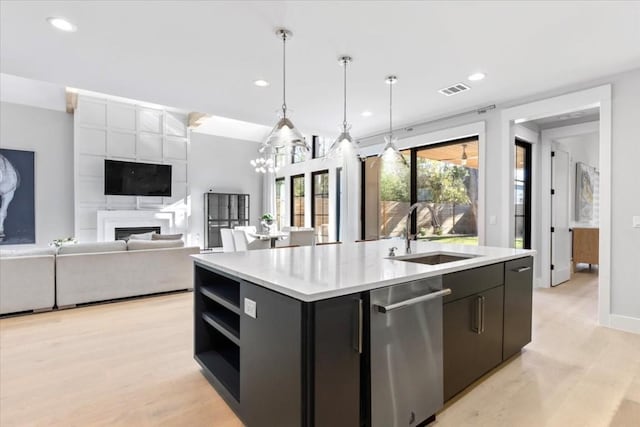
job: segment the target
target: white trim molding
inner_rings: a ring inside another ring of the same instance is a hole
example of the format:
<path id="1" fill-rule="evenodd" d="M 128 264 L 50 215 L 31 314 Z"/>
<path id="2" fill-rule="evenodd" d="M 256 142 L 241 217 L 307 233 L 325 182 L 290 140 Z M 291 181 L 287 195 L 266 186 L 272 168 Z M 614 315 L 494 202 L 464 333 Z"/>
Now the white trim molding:
<path id="1" fill-rule="evenodd" d="M 610 314 L 610 322 L 609 327 L 620 330 L 637 334 L 640 334 L 640 318 L 631 317 L 617 314 Z"/>
<path id="2" fill-rule="evenodd" d="M 513 221 L 513 193 L 511 189 L 514 171 L 514 123 L 532 120 L 579 110 L 596 107 L 600 107 L 599 134 L 600 158 L 599 162 L 601 195 L 600 202 L 599 279 L 598 320 L 601 325 L 614 327 L 611 321 L 611 176 L 611 84 L 592 88 L 504 109 L 501 113 L 501 139 L 502 163 L 505 167 L 502 191 L 508 196 L 502 200 L 501 215 L 509 225 L 501 237 L 502 246 L 512 246 L 514 232 Z M 544 196 L 546 187 L 550 189 L 550 182 L 543 171 L 543 184 L 541 190 Z M 542 159 L 548 151 L 542 143 Z M 547 223 L 543 221 L 542 229 Z M 544 257 L 544 251 L 540 251 Z"/>

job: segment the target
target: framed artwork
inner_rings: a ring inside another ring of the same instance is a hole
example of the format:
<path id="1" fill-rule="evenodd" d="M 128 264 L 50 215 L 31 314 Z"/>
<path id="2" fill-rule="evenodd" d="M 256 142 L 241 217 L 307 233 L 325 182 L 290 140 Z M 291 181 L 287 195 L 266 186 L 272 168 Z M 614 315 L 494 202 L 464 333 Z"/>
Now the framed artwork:
<path id="1" fill-rule="evenodd" d="M 35 179 L 34 158 L 36 154 L 32 151 L 28 151 L 5 149 L 0 149 L 0 245 L 31 244 L 35 243 L 35 191 L 34 187 Z"/>
<path id="2" fill-rule="evenodd" d="M 575 210 L 576 222 L 591 222 L 594 217 L 594 199 L 596 188 L 597 173 L 596 169 L 581 162 L 576 162 Z"/>

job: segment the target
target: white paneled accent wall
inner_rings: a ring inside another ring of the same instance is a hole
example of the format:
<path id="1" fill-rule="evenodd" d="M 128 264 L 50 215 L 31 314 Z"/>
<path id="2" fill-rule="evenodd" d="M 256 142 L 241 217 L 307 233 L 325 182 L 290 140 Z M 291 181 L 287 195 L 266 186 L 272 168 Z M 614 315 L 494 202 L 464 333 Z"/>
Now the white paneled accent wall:
<path id="1" fill-rule="evenodd" d="M 75 236 L 81 241 L 96 241 L 98 236 L 97 225 L 98 211 L 112 210 L 117 211 L 143 210 L 173 212 L 175 218 L 174 231 L 184 233 L 188 230 L 189 198 L 188 166 L 190 146 L 187 114 L 168 109 L 115 101 L 109 99 L 80 94 L 74 120 L 74 178 Z M 104 191 L 104 159 L 166 164 L 172 165 L 172 196 L 167 197 L 105 196 Z M 110 236 L 104 236 L 109 241 Z"/>

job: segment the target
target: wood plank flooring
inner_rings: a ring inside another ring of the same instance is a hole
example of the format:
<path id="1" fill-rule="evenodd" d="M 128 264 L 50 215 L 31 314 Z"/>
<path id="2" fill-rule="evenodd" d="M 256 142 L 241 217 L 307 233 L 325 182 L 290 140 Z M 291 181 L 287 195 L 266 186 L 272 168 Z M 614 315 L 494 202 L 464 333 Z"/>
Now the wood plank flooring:
<path id="1" fill-rule="evenodd" d="M 0 320 L 0 426 L 241 426 L 240 422 L 202 376 L 192 356 L 192 293 L 183 293 Z M 571 282 L 551 290 L 536 290 L 534 296 L 534 340 L 523 352 L 450 403 L 438 416 L 437 426 L 640 426 L 640 336 L 595 326 L 597 278 L 594 274 L 578 273 Z"/>

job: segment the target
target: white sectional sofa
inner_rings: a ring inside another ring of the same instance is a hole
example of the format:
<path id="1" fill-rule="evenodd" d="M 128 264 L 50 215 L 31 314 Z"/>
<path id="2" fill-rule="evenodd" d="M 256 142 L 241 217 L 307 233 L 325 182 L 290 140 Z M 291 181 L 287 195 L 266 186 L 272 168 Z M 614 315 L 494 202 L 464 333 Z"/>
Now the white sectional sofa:
<path id="1" fill-rule="evenodd" d="M 0 314 L 4 314 L 28 311 L 42 311 L 51 310 L 55 304 L 55 249 L 47 249 L 49 248 L 14 251 L 0 251 Z"/>
<path id="2" fill-rule="evenodd" d="M 184 290 L 193 288 L 191 254 L 199 253 L 199 247 L 184 247 L 181 240 L 154 241 L 131 240 L 127 243 L 120 241 L 71 245 L 60 248 L 56 260 L 56 301 L 59 308 L 80 304 L 178 290 Z"/>
<path id="3" fill-rule="evenodd" d="M 179 290 L 187 290 L 193 288 L 191 254 L 199 253 L 199 247 L 184 247 L 182 240 L 131 240 L 127 243 L 123 241 L 73 244 L 56 249 L 35 249 L 20 251 L 0 251 L 0 315 L 29 311 L 50 310 L 56 306 L 63 308 L 80 304 Z"/>

